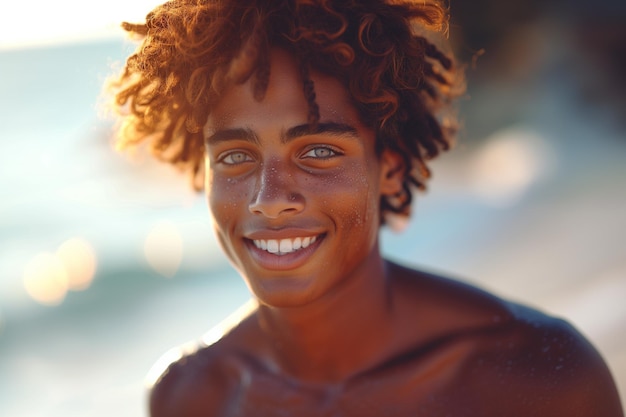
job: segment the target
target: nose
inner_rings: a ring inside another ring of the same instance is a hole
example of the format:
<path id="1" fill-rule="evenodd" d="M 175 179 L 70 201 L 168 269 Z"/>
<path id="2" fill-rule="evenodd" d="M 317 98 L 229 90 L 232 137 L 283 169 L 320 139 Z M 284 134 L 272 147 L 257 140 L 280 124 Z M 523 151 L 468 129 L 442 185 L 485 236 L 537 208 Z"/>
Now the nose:
<path id="1" fill-rule="evenodd" d="M 260 214 L 268 218 L 274 219 L 289 214 L 296 214 L 300 212 L 304 209 L 304 198 L 302 194 L 298 192 L 294 181 L 287 169 L 282 169 L 279 163 L 267 163 L 262 166 L 256 191 L 249 205 L 249 211 L 254 214 Z"/>

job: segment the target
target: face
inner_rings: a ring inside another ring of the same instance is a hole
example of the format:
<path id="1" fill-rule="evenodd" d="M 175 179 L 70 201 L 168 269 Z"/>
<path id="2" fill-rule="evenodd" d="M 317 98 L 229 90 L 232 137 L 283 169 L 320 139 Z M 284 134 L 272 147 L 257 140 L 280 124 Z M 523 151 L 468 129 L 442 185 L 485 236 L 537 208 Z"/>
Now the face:
<path id="1" fill-rule="evenodd" d="M 253 97 L 252 81 L 228 89 L 210 116 L 205 129 L 207 156 L 206 190 L 217 237 L 229 259 L 243 276 L 251 290 L 262 303 L 277 306 L 294 306 L 306 304 L 333 290 L 347 279 L 357 279 L 368 270 L 367 263 L 379 257 L 377 239 L 379 226 L 381 194 L 392 194 L 399 190 L 401 182 L 392 175 L 394 157 L 376 155 L 374 148 L 375 133 L 363 125 L 344 88 L 338 80 L 314 72 L 310 75 L 314 83 L 321 117 L 319 127 L 313 132 L 307 124 L 308 106 L 302 91 L 302 84 L 296 64 L 288 54 L 281 50 L 273 50 L 270 58 L 271 76 L 265 98 L 258 103 Z"/>

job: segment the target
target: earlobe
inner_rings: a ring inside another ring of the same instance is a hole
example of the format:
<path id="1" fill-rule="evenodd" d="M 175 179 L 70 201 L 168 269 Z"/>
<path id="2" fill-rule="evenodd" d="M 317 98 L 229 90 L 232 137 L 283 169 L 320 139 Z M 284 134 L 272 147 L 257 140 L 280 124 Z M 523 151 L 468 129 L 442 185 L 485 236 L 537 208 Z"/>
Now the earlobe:
<path id="1" fill-rule="evenodd" d="M 381 195 L 390 196 L 398 195 L 402 190 L 405 168 L 405 164 L 402 156 L 397 153 L 390 150 L 384 150 L 380 158 L 381 165 L 380 178 L 380 189 Z"/>

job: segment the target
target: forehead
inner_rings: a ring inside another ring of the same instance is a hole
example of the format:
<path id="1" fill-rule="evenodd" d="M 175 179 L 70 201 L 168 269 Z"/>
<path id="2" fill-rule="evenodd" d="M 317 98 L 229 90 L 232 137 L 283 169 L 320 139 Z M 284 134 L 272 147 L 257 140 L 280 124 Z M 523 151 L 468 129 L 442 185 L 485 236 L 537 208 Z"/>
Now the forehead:
<path id="1" fill-rule="evenodd" d="M 289 53 L 281 49 L 275 48 L 270 51 L 270 74 L 268 86 L 263 100 L 259 101 L 255 100 L 253 93 L 254 89 L 255 77 L 251 77 L 245 83 L 231 86 L 223 94 L 217 103 L 211 110 L 206 127 L 209 132 L 233 125 L 247 125 L 254 120 L 267 122 L 281 120 L 287 123 L 301 124 L 307 121 L 310 107 L 304 92 L 303 81 L 297 62 Z M 312 70 L 309 77 L 313 81 L 315 94 L 314 99 L 320 110 L 320 122 L 359 123 L 359 117 L 346 88 L 338 79 Z"/>

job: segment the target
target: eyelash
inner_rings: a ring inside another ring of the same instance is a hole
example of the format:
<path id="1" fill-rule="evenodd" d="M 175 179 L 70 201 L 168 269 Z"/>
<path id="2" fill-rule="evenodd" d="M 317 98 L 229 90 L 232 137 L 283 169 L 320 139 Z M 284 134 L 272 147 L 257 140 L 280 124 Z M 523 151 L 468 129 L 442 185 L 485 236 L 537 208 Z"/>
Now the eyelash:
<path id="1" fill-rule="evenodd" d="M 305 159 L 309 159 L 325 160 L 341 155 L 341 153 L 329 146 L 316 146 L 309 149 L 300 156 Z M 229 166 L 239 165 L 244 163 L 253 161 L 252 157 L 244 151 L 233 151 L 221 156 L 218 160 L 219 162 Z M 315 155 L 315 153 L 321 151 L 319 150 L 329 152 L 329 155 L 323 156 Z M 236 161 L 232 158 L 241 154 L 242 160 Z"/>
<path id="2" fill-rule="evenodd" d="M 340 152 L 339 152 L 331 147 L 327 146 L 317 146 L 312 148 L 311 148 L 305 152 L 302 156 L 304 158 L 308 158 L 319 159 L 323 160 L 332 158 L 333 157 L 341 155 Z M 330 155 L 324 156 L 318 156 L 314 155 L 317 150 L 329 151 Z M 306 156 L 309 154 L 314 154 L 312 155 Z"/>
<path id="3" fill-rule="evenodd" d="M 240 151 L 234 151 L 226 154 L 219 158 L 219 162 L 223 163 L 227 165 L 238 165 L 243 163 L 252 161 L 252 158 L 246 152 Z M 233 156 L 235 156 L 236 155 L 242 155 L 244 159 L 244 160 L 238 162 L 233 160 Z M 230 158 L 230 161 L 227 160 Z"/>

